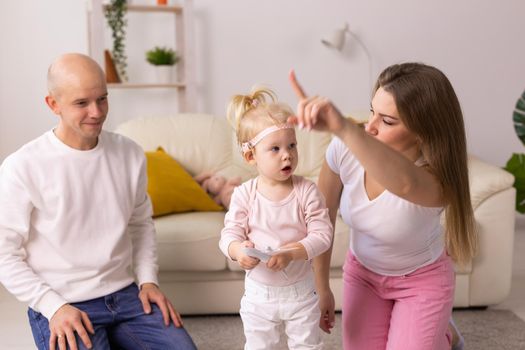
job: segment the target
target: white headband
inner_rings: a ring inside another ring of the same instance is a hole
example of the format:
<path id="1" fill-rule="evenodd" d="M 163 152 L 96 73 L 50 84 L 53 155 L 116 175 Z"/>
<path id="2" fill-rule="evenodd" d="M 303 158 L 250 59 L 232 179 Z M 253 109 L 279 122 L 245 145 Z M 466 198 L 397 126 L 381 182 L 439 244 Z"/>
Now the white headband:
<path id="1" fill-rule="evenodd" d="M 258 143 L 265 137 L 271 133 L 284 129 L 293 129 L 294 127 L 293 125 L 288 123 L 283 123 L 285 124 L 275 125 L 271 126 L 265 129 L 260 132 L 253 138 L 250 141 L 242 143 L 241 146 L 242 151 L 245 152 L 249 151 L 251 148 L 255 147 L 257 143 Z"/>

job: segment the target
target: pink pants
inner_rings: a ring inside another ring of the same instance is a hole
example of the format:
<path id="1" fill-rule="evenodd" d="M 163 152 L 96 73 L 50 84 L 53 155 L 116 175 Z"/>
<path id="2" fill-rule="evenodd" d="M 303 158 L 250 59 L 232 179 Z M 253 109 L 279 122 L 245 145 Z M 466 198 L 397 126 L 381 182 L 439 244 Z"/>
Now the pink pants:
<path id="1" fill-rule="evenodd" d="M 447 328 L 452 311 L 455 280 L 452 262 L 449 256 L 444 253 L 436 262 L 403 276 L 383 276 L 367 269 L 357 261 L 353 254 L 349 250 L 344 267 L 344 277 L 342 312 L 343 346 L 345 350 L 450 350 L 451 346 L 451 335 Z"/>

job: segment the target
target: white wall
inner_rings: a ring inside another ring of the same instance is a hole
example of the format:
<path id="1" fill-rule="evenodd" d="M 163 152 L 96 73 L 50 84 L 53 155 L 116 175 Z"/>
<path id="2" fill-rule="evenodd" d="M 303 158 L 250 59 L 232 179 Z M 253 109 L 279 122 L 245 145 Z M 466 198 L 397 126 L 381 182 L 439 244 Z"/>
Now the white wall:
<path id="1" fill-rule="evenodd" d="M 198 111 L 223 115 L 228 98 L 233 94 L 247 91 L 254 83 L 265 83 L 274 88 L 282 100 L 294 105 L 295 99 L 287 81 L 287 73 L 293 66 L 308 92 L 326 95 L 333 99 L 343 111 L 367 110 L 369 103 L 369 83 L 366 57 L 360 47 L 350 40 L 348 49 L 341 54 L 324 48 L 320 43 L 320 38 L 348 21 L 352 29 L 368 47 L 371 53 L 374 78 L 386 65 L 404 61 L 420 61 L 437 66 L 448 75 L 461 101 L 465 117 L 470 152 L 497 165 L 504 165 L 512 152 L 522 152 L 525 148 L 516 137 L 512 125 L 512 112 L 517 99 L 525 87 L 525 54 L 523 17 L 525 4 L 522 0 L 493 1 L 489 0 L 438 1 L 400 0 L 395 1 L 321 0 L 194 0 L 198 90 Z M 54 125 L 56 118 L 44 106 L 46 68 L 59 53 L 70 51 L 87 52 L 85 0 L 26 1 L 1 1 L 0 6 L 0 41 L 2 49 L 0 71 L 0 159 Z M 109 130 L 124 120 L 138 116 L 171 112 L 175 110 L 176 96 L 173 91 L 155 90 L 129 92 L 112 90 L 110 94 L 110 118 L 107 125 Z M 166 44 L 172 41 L 173 31 L 160 29 L 154 37 L 148 29 L 170 19 L 129 17 L 128 40 L 131 78 L 139 76 L 149 67 L 142 63 L 143 50 L 136 43 Z M 154 3 L 154 0 L 132 0 L 136 3 Z"/>

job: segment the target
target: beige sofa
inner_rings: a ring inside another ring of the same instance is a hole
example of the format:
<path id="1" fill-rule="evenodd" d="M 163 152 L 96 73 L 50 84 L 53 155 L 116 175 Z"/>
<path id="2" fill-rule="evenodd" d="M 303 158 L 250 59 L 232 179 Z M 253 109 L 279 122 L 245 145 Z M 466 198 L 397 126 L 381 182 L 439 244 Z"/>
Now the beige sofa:
<path id="1" fill-rule="evenodd" d="M 177 309 L 183 314 L 238 313 L 240 299 L 242 295 L 244 272 L 223 256 L 218 247 L 220 232 L 223 225 L 224 212 L 189 212 L 155 218 L 158 240 L 161 287 L 174 302 Z M 514 227 L 514 210 L 515 190 L 512 186 L 514 178 L 505 171 L 472 157 L 469 164 L 471 183 L 472 202 L 480 235 L 480 253 L 467 268 L 457 271 L 455 302 L 455 307 L 485 306 L 501 302 L 509 294 L 511 280 Z M 241 158 L 230 127 L 224 118 L 203 114 L 180 114 L 174 116 L 133 119 L 119 126 L 116 131 L 133 139 L 147 151 L 152 151 L 161 146 L 193 175 L 208 170 L 216 170 L 228 177 L 239 175 L 245 180 L 255 175 L 254 170 L 247 166 Z M 299 164 L 296 173 L 316 180 L 324 157 L 324 152 L 331 138 L 329 134 L 298 131 Z M 340 309 L 342 288 L 341 269 L 349 243 L 349 230 L 339 217 L 336 224 L 334 246 L 331 267 L 331 285 L 336 298 L 337 308 Z"/>

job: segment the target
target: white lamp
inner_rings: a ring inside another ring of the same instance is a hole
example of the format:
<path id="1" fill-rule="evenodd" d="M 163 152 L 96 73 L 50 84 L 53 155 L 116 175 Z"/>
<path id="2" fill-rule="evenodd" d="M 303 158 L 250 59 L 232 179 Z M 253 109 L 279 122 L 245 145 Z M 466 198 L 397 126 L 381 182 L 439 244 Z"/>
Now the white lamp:
<path id="1" fill-rule="evenodd" d="M 345 35 L 347 32 L 350 33 L 348 23 L 345 23 L 344 27 L 340 29 L 336 29 L 329 37 L 329 39 L 321 39 L 321 42 L 326 46 L 330 48 L 333 48 L 338 50 L 341 51 L 344 46 L 345 42 Z"/>
<path id="2" fill-rule="evenodd" d="M 355 34 L 350 31 L 348 23 L 345 23 L 343 27 L 334 31 L 331 35 L 326 38 L 321 39 L 321 41 L 325 46 L 330 48 L 335 49 L 341 52 L 345 46 L 346 40 L 346 34 L 349 34 L 361 47 L 365 53 L 368 61 L 369 75 L 369 83 L 370 89 L 372 88 L 371 84 L 372 80 L 372 75 L 371 56 L 369 51 L 365 44 Z"/>

